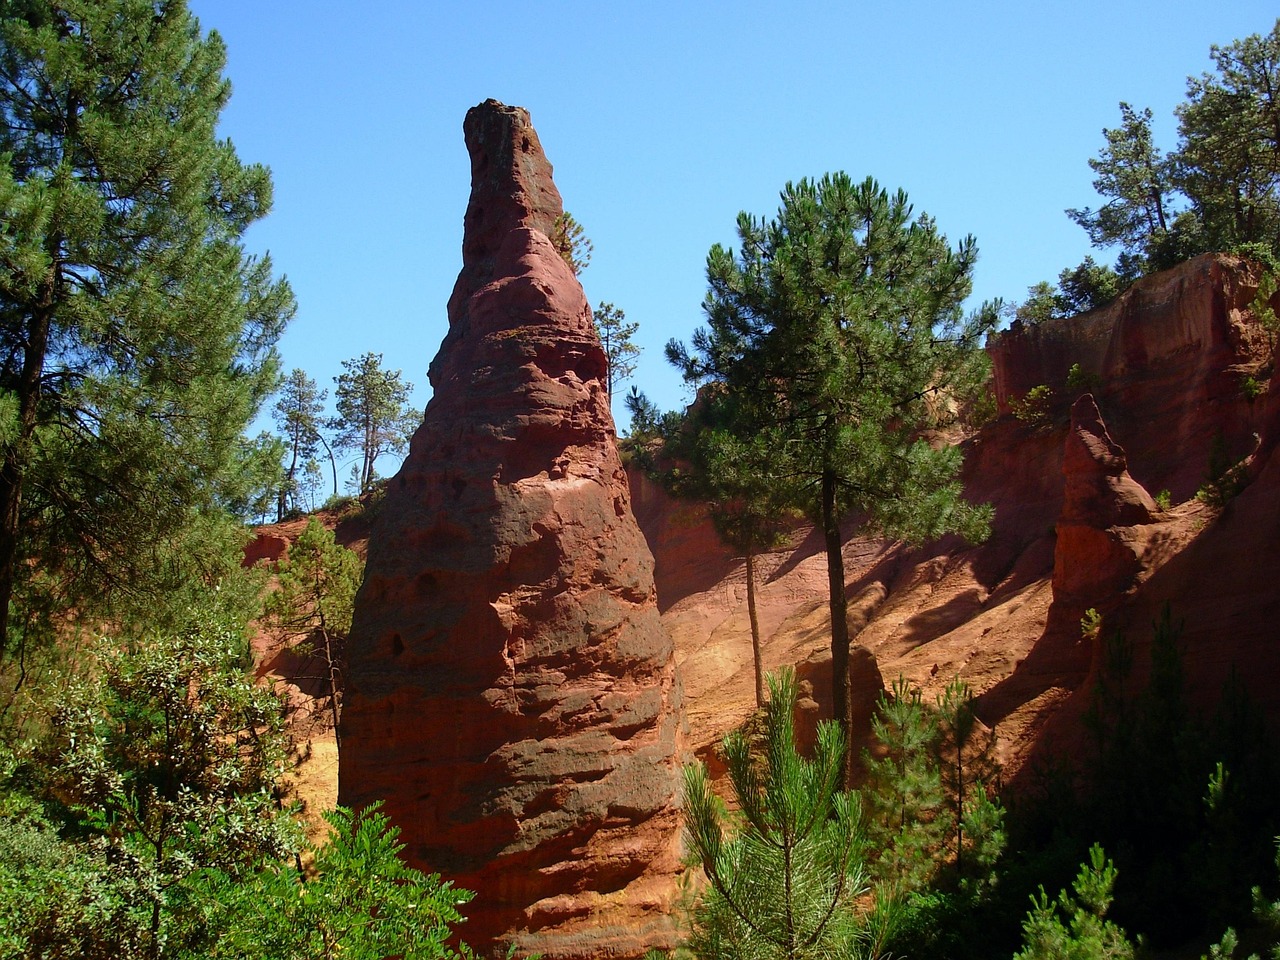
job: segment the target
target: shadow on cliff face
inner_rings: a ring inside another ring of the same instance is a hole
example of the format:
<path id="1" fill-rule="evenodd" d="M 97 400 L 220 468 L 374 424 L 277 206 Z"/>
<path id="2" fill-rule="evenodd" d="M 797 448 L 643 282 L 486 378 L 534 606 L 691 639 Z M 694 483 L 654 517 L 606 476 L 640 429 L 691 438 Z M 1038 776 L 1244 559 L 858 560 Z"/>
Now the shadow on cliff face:
<path id="1" fill-rule="evenodd" d="M 722 542 L 700 506 L 673 500 L 661 487 L 640 470 L 628 464 L 626 472 L 631 494 L 634 516 L 655 558 L 654 578 L 659 611 L 664 614 L 681 601 L 709 590 L 725 580 L 733 569 L 741 563 Z M 662 552 L 661 563 L 656 559 L 660 548 Z"/>
<path id="2" fill-rule="evenodd" d="M 1132 623 L 1140 635 L 1165 599 L 1186 610 L 1189 663 L 1205 673 L 1204 690 L 1215 690 L 1230 658 L 1259 667 L 1250 680 L 1261 688 L 1278 667 L 1264 639 L 1280 599 L 1270 555 L 1280 538 L 1280 500 L 1264 496 L 1263 456 L 1280 441 L 1280 387 L 1273 376 L 1262 397 L 1245 397 L 1239 384 L 1271 375 L 1271 347 L 1250 310 L 1259 275 L 1257 266 L 1229 256 L 1206 256 L 1139 282 L 1111 306 L 1080 316 L 1007 330 L 990 344 L 1000 416 L 966 441 L 965 497 L 995 506 L 991 537 L 976 547 L 951 538 L 918 550 L 848 540 L 845 549 L 851 599 L 875 583 L 886 589 L 854 639 L 873 653 L 886 679 L 902 674 L 931 700 L 956 675 L 967 681 L 978 696 L 978 716 L 997 729 L 1011 776 L 1037 750 L 1042 734 L 1068 751 L 1084 713 L 1074 692 L 1087 688 L 1095 652 L 1079 626 L 1084 610 L 1096 608 L 1112 623 Z M 1215 522 L 1193 502 L 1154 512 L 1146 525 L 1078 524 L 1068 532 L 1058 580 L 1073 595 L 1054 609 L 1054 568 L 1064 501 L 1068 408 L 1077 398 L 1067 381 L 1076 364 L 1088 375 L 1107 430 L 1127 455 L 1131 476 L 1151 494 L 1168 489 L 1176 502 L 1190 497 L 1203 480 L 1215 441 L 1237 457 L 1256 451 L 1250 472 L 1257 480 Z M 663 525 L 663 510 L 679 509 L 655 497 L 636 509 L 655 555 L 662 611 L 679 617 L 677 644 L 698 651 L 700 665 L 714 659 L 714 643 L 741 640 L 741 633 L 720 629 L 726 618 L 740 617 L 730 579 L 741 575 L 707 525 L 697 534 Z M 811 533 L 778 559 L 769 578 L 775 607 L 765 636 L 766 660 L 793 662 L 829 645 L 821 597 L 826 585 L 814 573 L 822 541 Z M 1046 422 L 1029 424 L 1012 416 L 1010 403 L 1040 384 L 1051 388 L 1055 399 Z M 739 713 L 728 701 L 740 677 L 701 694 L 718 698 L 716 709 L 698 710 L 699 722 L 730 724 Z M 1270 714 L 1280 717 L 1280 690 L 1258 691 Z M 693 731 L 696 742 L 712 741 L 723 731 Z M 1126 575 L 1110 583 L 1107 572 Z"/>

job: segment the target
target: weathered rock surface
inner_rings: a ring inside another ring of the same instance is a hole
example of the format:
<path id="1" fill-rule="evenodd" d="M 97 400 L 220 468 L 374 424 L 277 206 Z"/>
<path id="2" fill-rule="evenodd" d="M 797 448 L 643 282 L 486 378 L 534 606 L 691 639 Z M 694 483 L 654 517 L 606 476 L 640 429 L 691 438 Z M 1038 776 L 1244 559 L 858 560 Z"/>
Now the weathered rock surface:
<path id="1" fill-rule="evenodd" d="M 1148 540 L 1146 533 L 1158 510 L 1150 495 L 1128 474 L 1126 452 L 1112 440 L 1092 396 L 1085 394 L 1073 406 L 1063 454 L 1064 502 L 1056 527 L 1056 541 L 1052 579 L 1053 599 L 1044 635 L 1037 644 L 1037 668 L 1082 676 L 1089 670 L 1093 647 L 1079 625 L 1089 608 L 1104 614 L 1114 608 L 1142 573 Z"/>
<path id="2" fill-rule="evenodd" d="M 810 752 L 817 741 L 817 727 L 820 722 L 833 719 L 832 656 L 829 647 L 816 651 L 796 665 L 796 676 L 804 696 L 797 702 L 796 731 L 797 746 L 804 752 Z M 871 745 L 873 733 L 872 723 L 876 705 L 886 685 L 873 653 L 862 645 L 851 645 L 849 660 L 851 719 L 851 737 L 856 755 Z"/>
<path id="3" fill-rule="evenodd" d="M 284 557 L 290 545 L 290 541 L 285 537 L 275 533 L 259 532 L 245 547 L 243 553 L 242 566 L 251 567 L 260 562 L 276 563 Z"/>
<path id="4" fill-rule="evenodd" d="M 1206 254 L 1171 270 L 1142 278 L 1106 308 L 1037 325 L 1015 324 L 990 345 L 997 402 L 1002 413 L 1009 411 L 1009 402 L 1038 385 L 1048 385 L 1065 405 L 1077 399 L 1066 386 L 1072 365 L 1096 382 L 1091 390 L 1114 438 L 1127 451 L 1133 476 L 1149 491 L 1169 490 L 1175 503 L 1191 498 L 1204 480 L 1210 448 L 1218 441 L 1232 457 L 1250 452 L 1260 410 L 1241 392 L 1243 378 L 1259 373 L 1271 360 L 1267 333 L 1253 318 L 1251 308 L 1261 274 L 1260 266 L 1229 255 Z"/>
<path id="5" fill-rule="evenodd" d="M 429 371 L 434 392 L 403 468 L 391 482 L 369 541 L 368 564 L 353 623 L 340 772 L 340 802 L 358 807 L 383 798 L 412 862 L 476 892 L 462 936 L 483 954 L 502 955 L 508 945 L 550 957 L 633 957 L 673 941 L 671 909 L 679 849 L 678 795 L 682 712 L 671 641 L 658 618 L 651 555 L 634 519 L 604 385 L 605 361 L 581 287 L 548 238 L 562 205 L 527 111 L 488 101 L 469 111 L 464 126 L 472 167 L 472 193 L 465 220 L 464 265 L 449 303 L 450 330 Z"/>
<path id="6" fill-rule="evenodd" d="M 965 496 L 995 505 L 991 538 L 976 547 L 951 538 L 921 550 L 850 536 L 843 545 L 855 643 L 870 651 L 886 681 L 903 675 L 931 700 L 957 674 L 975 689 L 979 719 L 995 732 L 1006 785 L 1015 787 L 1037 753 L 1081 749 L 1090 682 L 1081 665 L 1097 654 L 1088 643 L 1070 650 L 1065 662 L 1053 646 L 1069 633 L 1080 642 L 1079 624 L 1064 615 L 1058 634 L 1050 629 L 1060 525 L 1069 520 L 1131 535 L 1142 568 L 1087 603 L 1105 612 L 1101 635 L 1122 629 L 1133 643 L 1135 690 L 1149 671 L 1151 625 L 1167 602 L 1180 622 L 1188 700 L 1209 711 L 1233 670 L 1273 721 L 1280 721 L 1280 647 L 1274 636 L 1280 609 L 1280 373 L 1265 332 L 1250 309 L 1259 275 L 1254 265 L 1221 256 L 1203 258 L 1146 279 L 1106 310 L 1004 333 L 990 347 L 1002 404 L 1041 382 L 1053 386 L 1058 402 L 1049 425 L 1030 425 L 1004 415 L 965 441 Z M 658 486 L 632 481 L 637 515 L 655 554 L 663 621 L 673 637 L 688 699 L 691 747 L 708 760 L 721 736 L 754 711 L 754 692 L 743 566 L 687 505 L 669 501 Z M 790 545 L 757 557 L 759 610 L 767 669 L 822 657 L 830 644 L 822 538 L 800 527 Z M 1220 511 L 1195 499 L 1215 436 L 1221 435 L 1232 457 L 1244 457 L 1249 485 Z M 1091 390 L 1102 415 L 1068 421 L 1067 373 L 1075 362 L 1100 378 Z M 1136 490 L 1125 496 L 1117 446 L 1129 475 L 1148 492 L 1171 491 L 1172 509 L 1153 512 Z M 415 721 L 454 740 L 460 737 L 446 709 Z M 814 681 L 806 715 L 830 709 Z M 1240 389 L 1246 375 L 1267 387 L 1252 400 Z M 403 767 L 407 783 L 421 760 L 411 750 Z M 405 729 L 398 738 L 429 736 Z"/>

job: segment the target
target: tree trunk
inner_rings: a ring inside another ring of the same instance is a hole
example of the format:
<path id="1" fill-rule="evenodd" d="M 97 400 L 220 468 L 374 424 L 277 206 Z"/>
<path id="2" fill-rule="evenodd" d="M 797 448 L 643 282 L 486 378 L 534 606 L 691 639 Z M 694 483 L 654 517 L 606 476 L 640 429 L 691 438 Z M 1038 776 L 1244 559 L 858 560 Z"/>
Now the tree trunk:
<path id="1" fill-rule="evenodd" d="M 333 726 L 336 752 L 341 756 L 340 710 L 339 703 L 339 693 L 341 682 L 339 665 L 335 657 L 332 639 L 328 630 L 322 626 L 321 631 L 324 647 L 324 653 L 328 676 L 330 700 L 330 710 Z"/>
<path id="2" fill-rule="evenodd" d="M 333 482 L 333 497 L 336 499 L 339 493 L 338 480 L 336 466 L 336 459 L 332 448 L 322 435 L 317 432 L 316 436 L 324 447 L 331 463 L 332 476 Z"/>
<path id="3" fill-rule="evenodd" d="M 40 388 L 52 319 L 57 266 L 51 268 L 41 286 L 39 297 L 31 318 L 30 333 L 24 352 L 23 363 L 16 391 L 19 403 L 18 435 L 15 441 L 5 452 L 0 469 L 0 659 L 4 656 L 9 646 L 10 606 L 15 586 L 23 484 L 27 457 L 36 426 L 40 397 Z"/>
<path id="4" fill-rule="evenodd" d="M 294 492 L 294 502 L 297 506 L 297 496 L 294 490 L 295 476 L 298 457 L 298 442 L 295 437 L 292 444 L 292 457 L 290 465 L 287 471 L 285 480 L 280 490 L 277 505 L 277 522 L 282 522 L 288 510 L 288 497 L 290 492 Z"/>
<path id="5" fill-rule="evenodd" d="M 836 476 L 833 470 L 823 470 L 821 481 L 822 521 L 827 560 L 831 630 L 833 715 L 845 737 L 846 751 L 844 767 L 846 788 L 852 786 L 853 772 L 853 751 L 849 672 L 849 640 L 842 545 L 836 503 Z"/>
<path id="6" fill-rule="evenodd" d="M 763 708 L 765 704 L 763 670 L 760 632 L 756 605 L 754 559 L 754 551 L 749 545 L 746 554 L 747 603 L 751 633 L 754 667 L 756 703 L 758 708 Z"/>

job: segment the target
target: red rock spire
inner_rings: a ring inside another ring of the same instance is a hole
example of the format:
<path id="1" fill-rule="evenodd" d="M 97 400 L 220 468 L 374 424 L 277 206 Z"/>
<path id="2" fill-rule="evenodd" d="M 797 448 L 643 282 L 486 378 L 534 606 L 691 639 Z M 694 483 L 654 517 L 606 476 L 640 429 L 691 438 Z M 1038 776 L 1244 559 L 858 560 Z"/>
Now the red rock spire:
<path id="1" fill-rule="evenodd" d="M 358 807 L 383 798 L 413 863 L 477 892 L 461 935 L 482 954 L 502 955 L 507 944 L 557 957 L 634 956 L 674 941 L 670 913 L 678 864 L 681 698 L 670 641 L 658 619 L 650 552 L 634 519 L 603 380 L 604 359 L 581 287 L 548 238 L 562 205 L 526 111 L 489 100 L 468 112 L 464 128 L 472 162 L 472 193 L 465 220 L 464 264 L 449 304 L 450 330 L 430 370 L 435 392 L 400 473 L 391 480 L 370 540 L 368 564 L 352 627 L 340 770 L 340 802 Z"/>

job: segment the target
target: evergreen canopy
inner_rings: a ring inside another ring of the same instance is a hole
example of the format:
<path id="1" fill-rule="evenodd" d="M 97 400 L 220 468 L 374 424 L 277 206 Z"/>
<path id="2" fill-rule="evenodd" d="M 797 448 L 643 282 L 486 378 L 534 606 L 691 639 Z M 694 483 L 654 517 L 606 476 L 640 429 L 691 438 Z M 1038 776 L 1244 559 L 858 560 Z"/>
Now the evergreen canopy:
<path id="1" fill-rule="evenodd" d="M 947 415 L 951 402 L 985 372 L 978 343 L 998 320 L 995 304 L 964 315 L 977 248 L 970 236 L 953 249 L 928 215 L 915 216 L 905 192 L 888 193 L 871 178 L 855 184 L 846 173 L 786 185 L 777 217 L 766 222 L 743 212 L 738 218 L 739 253 L 716 244 L 708 255 L 707 327 L 695 331 L 691 349 L 673 339 L 666 355 L 692 383 L 717 383 L 738 409 L 733 428 L 737 441 L 760 448 L 750 461 L 771 463 L 774 483 L 789 490 L 823 529 L 828 559 L 836 717 L 848 720 L 847 635 L 840 518 L 855 511 L 869 529 L 918 541 L 956 530 L 974 539 L 984 534 L 987 512 L 961 500 L 958 476 L 961 453 L 954 445 L 931 446 L 924 433 Z"/>
<path id="2" fill-rule="evenodd" d="M 58 3 L 0 0 L 0 388 L 8 438 L 0 471 L 0 654 L 10 640 L 10 600 L 26 621 L 38 607 L 119 614 L 118 600 L 163 594 L 191 549 L 192 518 L 213 508 L 235 506 L 245 495 L 238 463 L 251 453 L 241 434 L 277 379 L 274 344 L 295 307 L 288 285 L 273 277 L 269 261 L 245 254 L 240 237 L 271 205 L 271 182 L 265 167 L 241 162 L 231 142 L 216 138 L 217 119 L 230 94 L 223 43 L 214 32 L 204 36 L 183 0 L 101 0 Z M 44 571 L 57 596 L 38 589 L 30 570 Z"/>

